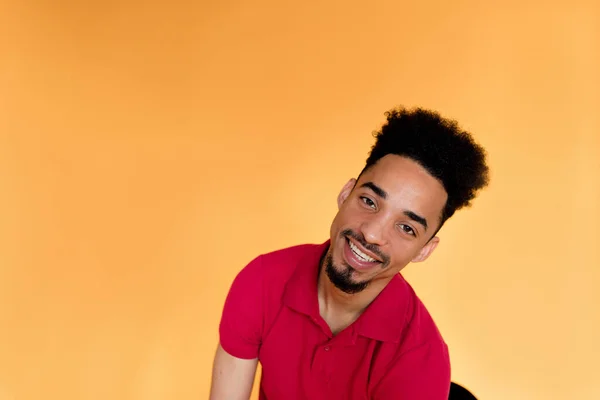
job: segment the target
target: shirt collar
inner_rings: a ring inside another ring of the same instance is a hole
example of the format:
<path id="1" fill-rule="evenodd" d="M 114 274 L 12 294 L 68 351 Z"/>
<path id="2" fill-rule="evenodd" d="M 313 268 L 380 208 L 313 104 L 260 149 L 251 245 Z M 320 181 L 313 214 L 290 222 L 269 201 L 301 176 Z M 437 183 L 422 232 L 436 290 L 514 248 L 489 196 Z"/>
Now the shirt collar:
<path id="1" fill-rule="evenodd" d="M 375 340 L 398 343 L 400 336 L 404 326 L 410 296 L 408 284 L 401 275 L 397 273 L 357 320 L 354 324 L 358 334 Z M 305 314 L 313 318 L 319 317 L 319 311 L 317 285 L 320 261 L 329 247 L 329 240 L 319 245 L 314 245 L 301 257 L 291 278 L 287 283 L 283 298 L 283 303 L 298 312 Z"/>
<path id="2" fill-rule="evenodd" d="M 321 259 L 325 254 L 329 247 L 329 240 L 324 243 L 317 245 L 310 245 L 310 247 L 299 260 L 297 265 L 291 277 L 286 286 L 283 299 L 284 304 L 297 311 L 312 317 L 319 317 L 319 311 L 317 285 L 318 276 Z"/>
<path id="3" fill-rule="evenodd" d="M 376 340 L 397 343 L 399 342 L 406 318 L 409 302 L 409 298 L 408 284 L 400 274 L 396 274 L 389 282 L 386 286 L 366 309 L 356 322 L 357 328 L 359 334 Z"/>

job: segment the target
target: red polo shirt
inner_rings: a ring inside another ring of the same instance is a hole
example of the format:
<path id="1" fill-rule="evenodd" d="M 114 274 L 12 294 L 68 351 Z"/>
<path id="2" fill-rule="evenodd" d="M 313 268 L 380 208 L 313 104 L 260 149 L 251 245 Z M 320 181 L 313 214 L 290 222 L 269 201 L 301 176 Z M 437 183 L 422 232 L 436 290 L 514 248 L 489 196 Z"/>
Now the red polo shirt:
<path id="1" fill-rule="evenodd" d="M 262 368 L 260 400 L 338 400 L 368 399 L 447 400 L 450 386 L 450 365 L 447 347 L 429 314 L 408 283 L 398 273 L 355 322 L 335 336 L 318 312 L 317 281 L 320 259 L 330 245 L 328 241 L 320 245 L 301 245 L 258 256 L 237 275 L 226 299 L 220 325 L 220 343 L 224 350 L 233 356 L 244 359 L 258 358 Z"/>

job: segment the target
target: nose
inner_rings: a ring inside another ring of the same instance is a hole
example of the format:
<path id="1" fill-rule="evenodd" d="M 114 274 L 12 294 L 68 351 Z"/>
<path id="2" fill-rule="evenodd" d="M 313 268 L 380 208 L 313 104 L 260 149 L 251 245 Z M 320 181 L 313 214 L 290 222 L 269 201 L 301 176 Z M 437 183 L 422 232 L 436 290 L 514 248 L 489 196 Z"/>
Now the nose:
<path id="1" fill-rule="evenodd" d="M 361 226 L 361 232 L 368 243 L 380 246 L 384 244 L 385 240 L 385 229 L 386 223 L 383 218 L 372 218 L 363 222 Z"/>

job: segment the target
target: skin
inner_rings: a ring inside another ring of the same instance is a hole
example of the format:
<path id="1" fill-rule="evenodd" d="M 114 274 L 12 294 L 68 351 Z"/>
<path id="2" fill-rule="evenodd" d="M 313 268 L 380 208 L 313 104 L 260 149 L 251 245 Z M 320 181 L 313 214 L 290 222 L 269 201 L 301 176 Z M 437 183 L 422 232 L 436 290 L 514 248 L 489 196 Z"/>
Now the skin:
<path id="1" fill-rule="evenodd" d="M 212 375 L 211 390 L 209 400 L 248 400 L 251 394 L 257 367 L 258 359 L 246 360 L 237 358 L 230 355 L 219 345 L 214 358 Z"/>
<path id="2" fill-rule="evenodd" d="M 351 324 L 376 297 L 392 278 L 411 262 L 421 262 L 427 259 L 439 243 L 439 238 L 433 235 L 440 223 L 440 217 L 447 199 L 447 194 L 441 182 L 432 176 L 418 163 L 410 159 L 395 155 L 387 155 L 361 174 L 358 180 L 352 179 L 345 184 L 338 197 L 338 212 L 332 223 L 330 232 L 331 244 L 325 259 L 330 258 L 333 270 L 339 274 L 348 273 L 351 283 L 367 283 L 366 287 L 357 293 L 348 293 L 341 290 L 330 279 L 325 268 L 321 268 L 318 285 L 320 313 L 335 334 Z M 364 269 L 352 268 L 352 260 L 348 258 L 348 240 L 352 241 L 361 251 L 378 260 L 373 267 Z M 427 228 L 422 222 L 424 218 Z"/>
<path id="3" fill-rule="evenodd" d="M 331 244 L 324 260 L 330 260 L 333 276 L 346 274 L 350 284 L 364 284 L 361 290 L 349 293 L 336 286 L 327 274 L 327 268 L 321 268 L 318 281 L 318 298 L 321 315 L 335 334 L 349 326 L 377 296 L 394 276 L 411 262 L 421 262 L 428 258 L 439 243 L 439 238 L 433 235 L 439 226 L 441 214 L 448 196 L 441 183 L 417 163 L 407 158 L 394 155 L 387 155 L 365 171 L 358 179 L 351 179 L 343 187 L 338 197 L 338 211 L 332 223 L 330 232 Z M 210 400 L 247 400 L 250 396 L 258 360 L 242 360 L 228 354 L 219 346 L 215 357 Z M 379 261 L 367 268 L 355 269 L 347 240 L 351 240 L 361 251 Z M 427 228 L 421 223 L 426 220 Z"/>

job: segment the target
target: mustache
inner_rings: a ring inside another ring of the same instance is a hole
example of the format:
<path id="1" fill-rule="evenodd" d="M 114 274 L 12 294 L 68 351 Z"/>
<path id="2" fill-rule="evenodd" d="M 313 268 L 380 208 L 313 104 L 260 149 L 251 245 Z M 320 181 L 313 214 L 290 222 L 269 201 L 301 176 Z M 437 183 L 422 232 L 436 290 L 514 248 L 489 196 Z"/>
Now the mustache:
<path id="1" fill-rule="evenodd" d="M 389 263 L 389 258 L 386 254 L 381 251 L 377 245 L 374 245 L 367 242 L 362 234 L 355 232 L 351 229 L 347 229 L 340 232 L 340 236 L 344 238 L 350 237 L 359 242 L 362 246 L 378 256 L 383 262 L 385 264 Z"/>

